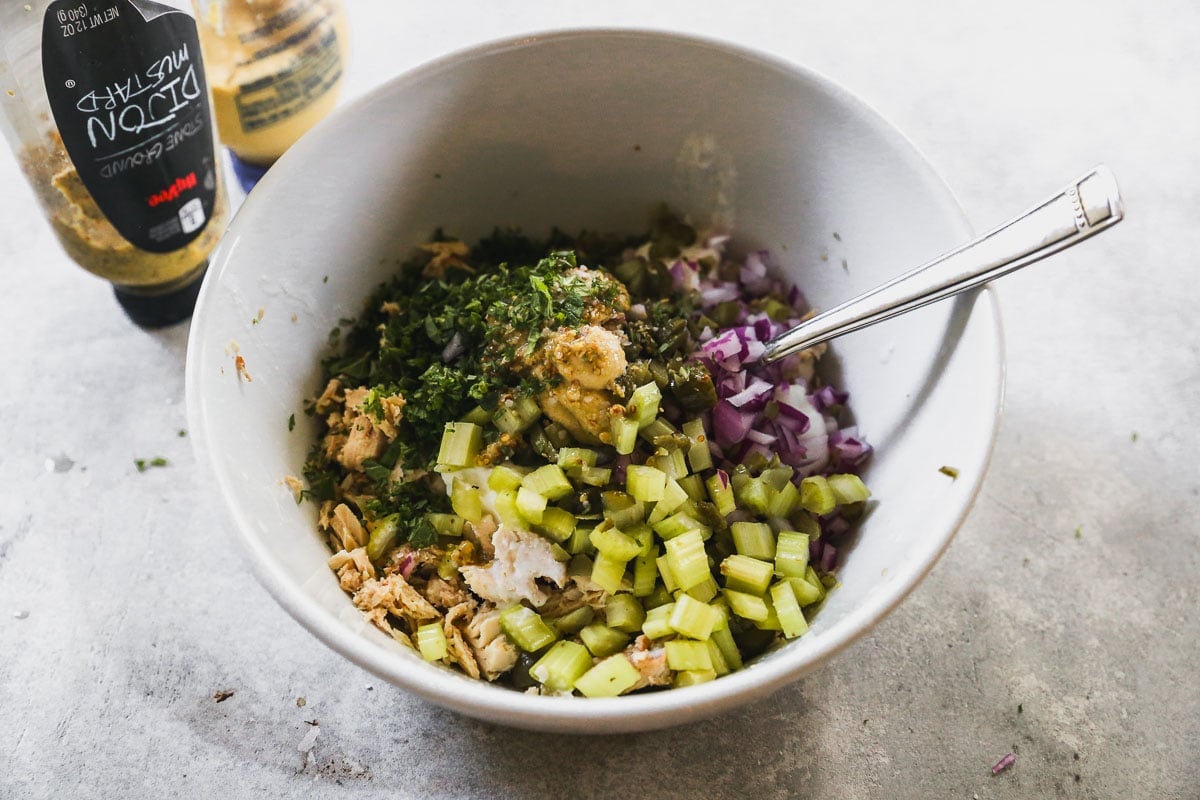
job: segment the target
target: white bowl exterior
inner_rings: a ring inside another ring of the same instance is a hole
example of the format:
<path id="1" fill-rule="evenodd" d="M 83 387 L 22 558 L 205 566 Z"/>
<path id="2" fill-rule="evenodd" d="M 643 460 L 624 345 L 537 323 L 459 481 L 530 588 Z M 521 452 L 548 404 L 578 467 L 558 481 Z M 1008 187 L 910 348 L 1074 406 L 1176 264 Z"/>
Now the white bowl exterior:
<path id="1" fill-rule="evenodd" d="M 249 197 L 217 251 L 194 318 L 188 356 L 190 428 L 261 580 L 284 607 L 324 642 L 378 675 L 442 705 L 494 722 L 548 730 L 607 732 L 647 729 L 708 716 L 768 693 L 827 659 L 883 617 L 927 572 L 961 523 L 986 469 L 1000 403 L 1003 376 L 999 324 L 990 294 L 975 294 L 925 309 L 837 341 L 831 353 L 859 424 L 878 452 L 866 475 L 877 501 L 838 573 L 840 581 L 804 638 L 719 681 L 681 690 L 607 700 L 531 697 L 429 665 L 365 623 L 326 566 L 328 550 L 314 531 L 314 508 L 295 504 L 281 478 L 298 474 L 315 431 L 302 402 L 320 390 L 318 360 L 338 319 L 356 316 L 367 293 L 437 227 L 470 242 L 501 224 L 543 234 L 551 225 L 637 233 L 654 203 L 664 200 L 702 219 L 715 212 L 732 223 L 738 248 L 769 248 L 779 269 L 798 284 L 815 307 L 828 307 L 966 240 L 970 232 L 953 197 L 914 148 L 866 106 L 818 75 L 726 45 L 664 34 L 622 31 L 583 31 L 536 36 L 475 48 L 404 75 L 331 117 L 286 154 Z M 237 376 L 234 355 L 243 356 L 249 380 Z M 944 464 L 961 470 L 956 481 L 938 472 Z"/>

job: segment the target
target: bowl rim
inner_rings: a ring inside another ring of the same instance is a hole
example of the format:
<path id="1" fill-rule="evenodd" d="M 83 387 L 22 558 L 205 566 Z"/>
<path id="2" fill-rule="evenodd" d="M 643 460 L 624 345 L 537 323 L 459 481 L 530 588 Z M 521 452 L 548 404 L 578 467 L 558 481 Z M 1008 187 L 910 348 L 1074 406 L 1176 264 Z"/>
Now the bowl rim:
<path id="1" fill-rule="evenodd" d="M 1003 331 L 995 292 L 984 286 L 981 297 L 994 323 L 990 330 L 996 373 L 989 395 L 993 414 L 985 453 L 961 506 L 934 549 L 905 576 L 880 588 L 798 656 L 784 654 L 704 684 L 660 692 L 613 698 L 552 697 L 528 695 L 421 662 L 407 665 L 392 652 L 365 637 L 309 597 L 279 566 L 272 551 L 254 532 L 253 520 L 237 502 L 232 478 L 222 471 L 210 445 L 211 430 L 200 372 L 200 336 L 189 335 L 185 384 L 191 443 L 207 483 L 218 494 L 256 578 L 281 607 L 321 642 L 367 671 L 422 698 L 471 716 L 530 729 L 603 733 L 653 729 L 709 717 L 775 691 L 820 667 L 870 632 L 921 583 L 950 544 L 978 498 L 995 449 L 1003 402 L 1006 371 Z M 473 60 L 548 42 L 590 37 L 660 39 L 718 50 L 794 76 L 817 87 L 895 145 L 909 162 L 944 199 L 965 242 L 974 232 L 956 196 L 919 147 L 871 105 L 819 71 L 775 55 L 721 39 L 654 28 L 591 26 L 541 30 L 495 39 L 458 49 L 401 72 L 333 112 L 304 137 L 318 136 L 330 118 L 349 114 L 399 86 L 418 82 L 459 62 Z M 198 298 L 195 317 L 201 324 L 234 249 L 229 237 L 224 237 L 210 259 L 211 266 Z M 579 722 L 590 722 L 591 731 L 579 731 Z M 243 207 L 256 205 L 253 192 Z"/>

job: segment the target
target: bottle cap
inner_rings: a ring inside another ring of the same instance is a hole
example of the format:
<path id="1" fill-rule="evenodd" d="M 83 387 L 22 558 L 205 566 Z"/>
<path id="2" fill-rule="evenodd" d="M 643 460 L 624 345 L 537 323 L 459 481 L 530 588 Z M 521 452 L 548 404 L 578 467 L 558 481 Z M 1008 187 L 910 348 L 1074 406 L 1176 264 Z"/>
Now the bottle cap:
<path id="1" fill-rule="evenodd" d="M 130 287 L 114 285 L 114 292 L 117 300 L 129 318 L 140 327 L 147 329 L 154 329 L 169 326 L 187 319 L 191 316 L 207 269 L 206 263 L 188 283 L 165 292 L 139 291 Z"/>

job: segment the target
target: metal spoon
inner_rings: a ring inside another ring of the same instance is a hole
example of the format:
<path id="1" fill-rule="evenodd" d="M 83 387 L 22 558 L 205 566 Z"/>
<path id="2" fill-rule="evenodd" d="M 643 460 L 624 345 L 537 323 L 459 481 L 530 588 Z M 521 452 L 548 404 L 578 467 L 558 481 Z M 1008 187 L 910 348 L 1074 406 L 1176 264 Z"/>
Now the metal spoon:
<path id="1" fill-rule="evenodd" d="M 763 359 L 771 362 L 794 352 L 946 298 L 988 282 L 1076 244 L 1123 220 L 1124 208 L 1114 176 L 1109 169 L 1101 164 L 1029 211 L 938 258 L 820 314 L 784 332 L 767 342 Z"/>

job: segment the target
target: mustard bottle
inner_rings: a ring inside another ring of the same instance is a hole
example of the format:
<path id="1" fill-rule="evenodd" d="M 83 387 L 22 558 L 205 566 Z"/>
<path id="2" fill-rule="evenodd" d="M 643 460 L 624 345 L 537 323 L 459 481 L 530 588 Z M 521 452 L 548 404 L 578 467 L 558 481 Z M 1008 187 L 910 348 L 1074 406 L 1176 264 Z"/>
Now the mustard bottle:
<path id="1" fill-rule="evenodd" d="M 34 0 L 0 3 L 0 125 L 63 248 L 81 267 L 112 282 L 119 303 L 135 324 L 156 328 L 187 318 L 191 313 L 210 254 L 225 229 L 227 210 L 215 149 L 215 137 L 195 18 L 185 0 Z"/>
<path id="2" fill-rule="evenodd" d="M 347 31 L 341 0 L 194 0 L 220 140 L 241 162 L 260 167 L 268 166 L 334 107 L 340 92 L 347 53 Z"/>

